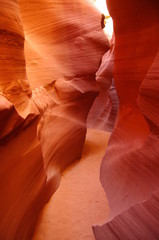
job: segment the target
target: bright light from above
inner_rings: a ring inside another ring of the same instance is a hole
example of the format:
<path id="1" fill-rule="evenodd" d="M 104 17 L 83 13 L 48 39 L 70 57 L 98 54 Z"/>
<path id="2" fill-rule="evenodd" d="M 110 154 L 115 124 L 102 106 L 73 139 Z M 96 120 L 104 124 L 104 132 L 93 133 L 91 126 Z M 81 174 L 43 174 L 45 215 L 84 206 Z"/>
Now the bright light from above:
<path id="1" fill-rule="evenodd" d="M 94 0 L 95 4 L 96 7 L 105 15 L 109 15 L 109 13 L 106 5 L 106 1 L 104 0 Z"/>
<path id="2" fill-rule="evenodd" d="M 110 40 L 112 38 L 113 30 L 113 23 L 112 19 L 109 14 L 106 4 L 106 0 L 93 0 L 94 3 L 98 10 L 105 15 L 106 19 L 105 20 L 105 28 L 103 29 Z"/>

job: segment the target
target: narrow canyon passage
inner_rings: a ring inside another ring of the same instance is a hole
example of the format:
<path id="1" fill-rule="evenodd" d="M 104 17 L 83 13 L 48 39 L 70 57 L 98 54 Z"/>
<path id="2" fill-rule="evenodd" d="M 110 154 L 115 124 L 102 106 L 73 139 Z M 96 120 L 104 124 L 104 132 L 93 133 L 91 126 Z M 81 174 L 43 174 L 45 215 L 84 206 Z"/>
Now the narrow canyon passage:
<path id="1" fill-rule="evenodd" d="M 108 211 L 108 206 L 104 191 L 99 180 L 99 171 L 102 158 L 105 152 L 109 136 L 109 133 L 94 129 L 88 129 L 82 157 L 81 159 L 68 166 L 62 175 L 60 186 L 50 200 L 44 207 L 38 221 L 33 240 L 80 240 L 95 240 L 92 229 L 92 225 L 100 224 L 99 225 L 104 223 L 107 217 Z"/>
<path id="2" fill-rule="evenodd" d="M 0 0 L 0 136 L 0 240 L 133 240 L 159 240 L 159 63 L 159 1 L 153 0 L 61 0 Z"/>

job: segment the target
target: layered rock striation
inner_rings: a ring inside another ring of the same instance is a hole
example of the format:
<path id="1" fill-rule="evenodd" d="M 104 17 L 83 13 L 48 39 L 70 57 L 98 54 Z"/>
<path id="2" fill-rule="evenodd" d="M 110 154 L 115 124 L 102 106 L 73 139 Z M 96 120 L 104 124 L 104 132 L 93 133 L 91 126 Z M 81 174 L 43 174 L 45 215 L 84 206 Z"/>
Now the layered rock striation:
<path id="1" fill-rule="evenodd" d="M 89 1 L 79 0 L 75 1 L 56 1 L 42 0 L 38 1 L 14 0 L 1 0 L 0 19 L 0 49 L 1 53 L 0 60 L 0 118 L 1 122 L 0 129 L 0 151 L 1 155 L 0 168 L 0 186 L 1 195 L 0 204 L 0 238 L 8 240 L 15 239 L 31 239 L 39 211 L 58 187 L 61 174 L 66 165 L 80 157 L 85 139 L 87 115 L 99 91 L 95 78 L 95 74 L 99 67 L 102 55 L 111 47 L 101 28 L 101 15 Z"/>
<path id="2" fill-rule="evenodd" d="M 103 226 L 94 228 L 96 239 L 132 239 L 158 239 L 159 235 L 158 214 L 157 215 L 159 204 L 158 200 L 159 174 L 158 148 L 159 140 L 158 136 L 159 112 L 159 101 L 158 97 L 159 93 L 159 60 L 158 56 L 159 42 L 159 36 L 158 32 L 159 26 L 159 5 L 157 1 L 140 1 L 130 0 L 128 1 L 110 0 L 107 1 L 111 15 L 114 21 L 115 40 L 114 57 L 114 74 L 115 84 L 119 100 L 119 110 L 115 128 L 111 136 L 107 150 L 101 166 L 100 177 L 103 186 L 106 192 L 109 203 L 110 211 L 110 215 L 107 223 Z"/>
<path id="3" fill-rule="evenodd" d="M 102 59 L 101 65 L 96 73 L 96 79 L 99 89 L 99 93 L 94 102 L 89 112 L 89 114 L 87 120 L 87 126 L 89 127 L 98 129 L 103 130 L 111 133 L 114 127 L 118 110 L 119 101 L 118 98 L 114 82 L 113 70 L 114 66 L 114 53 L 115 35 L 113 35 L 111 40 L 110 41 L 110 48 L 104 55 Z"/>
<path id="4" fill-rule="evenodd" d="M 106 224 L 102 226 L 94 227 L 95 236 L 97 240 L 108 239 L 119 239 L 123 240 L 132 239 L 158 239 L 159 177 L 158 147 L 159 143 L 159 67 L 159 33 L 159 3 L 154 0 L 108 0 L 109 11 L 114 21 L 115 41 L 109 42 L 101 28 L 101 15 L 88 0 L 69 1 L 31 0 L 1 0 L 0 17 L 0 117 L 0 153 L 1 157 L 0 166 L 0 188 L 1 192 L 0 207 L 0 238 L 5 240 L 16 239 L 31 239 L 39 211 L 59 186 L 61 174 L 64 168 L 73 161 L 80 158 L 85 138 L 87 126 L 109 131 L 113 131 L 110 138 L 107 150 L 102 162 L 100 173 L 100 178 L 109 202 L 110 215 Z"/>

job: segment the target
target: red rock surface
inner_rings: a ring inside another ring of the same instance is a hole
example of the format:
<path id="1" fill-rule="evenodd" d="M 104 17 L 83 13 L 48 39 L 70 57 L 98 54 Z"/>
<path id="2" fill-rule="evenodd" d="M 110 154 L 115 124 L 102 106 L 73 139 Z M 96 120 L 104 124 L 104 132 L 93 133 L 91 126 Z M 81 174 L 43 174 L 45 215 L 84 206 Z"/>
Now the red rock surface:
<path id="1" fill-rule="evenodd" d="M 104 55 L 100 66 L 96 74 L 96 80 L 99 87 L 100 91 L 93 104 L 89 112 L 89 114 L 87 120 L 87 126 L 111 132 L 113 130 L 117 114 L 118 108 L 118 99 L 114 83 L 113 69 L 114 65 L 114 52 L 115 36 L 113 36 L 110 42 L 110 49 Z"/>
<path id="2" fill-rule="evenodd" d="M 158 147 L 159 141 L 158 135 L 159 117 L 159 74 L 158 67 L 159 63 L 158 58 L 159 36 L 158 32 L 159 26 L 159 3 L 156 1 L 142 1 L 128 0 L 130 1 L 108 0 L 109 9 L 114 21 L 115 40 L 114 59 L 114 74 L 115 84 L 119 100 L 119 111 L 115 128 L 111 136 L 107 150 L 101 166 L 100 176 L 102 184 L 107 194 L 110 208 L 110 215 L 106 225 L 94 228 L 95 235 L 97 240 L 108 239 L 158 239 L 159 235 L 159 230 L 158 225 L 159 217 L 157 213 L 159 208 L 158 197 L 159 175 Z"/>
<path id="3" fill-rule="evenodd" d="M 101 28 L 101 14 L 95 9 L 90 1 L 80 0 L 75 1 L 25 0 L 0 0 L 1 5 L 0 12 L 0 119 L 0 189 L 1 193 L 0 206 L 0 238 L 5 240 L 18 239 L 31 239 L 38 215 L 40 210 L 59 186 L 61 175 L 65 167 L 73 161 L 80 158 L 85 140 L 87 126 L 110 131 L 114 128 L 113 132 L 109 141 L 107 150 L 100 169 L 100 178 L 109 202 L 110 214 L 106 224 L 99 227 L 94 227 L 94 232 L 97 240 L 114 239 L 126 240 L 131 239 L 158 239 L 159 233 L 158 218 L 159 154 L 158 146 L 159 142 L 159 52 L 159 3 L 155 0 L 107 0 L 109 9 L 114 21 L 115 45 L 109 43 Z M 119 110 L 116 118 L 119 100 Z M 117 90 L 118 100 L 116 96 Z"/>
<path id="4" fill-rule="evenodd" d="M 137 204 L 115 217 L 113 220 L 106 224 L 102 230 L 102 232 L 100 228 L 96 228 L 96 231 L 97 239 L 106 239 L 110 240 L 123 239 L 141 239 L 150 240 L 148 239 L 156 240 L 158 239 L 159 233 L 158 229 L 159 227 L 158 214 L 159 216 L 159 210 L 158 206 L 159 202 L 159 195 L 158 191 L 152 194 L 147 200 Z"/>
<path id="5" fill-rule="evenodd" d="M 12 0 L 7 1 L 1 0 L 0 17 L 0 48 L 1 52 L 0 61 L 0 118 L 1 122 L 0 129 L 0 152 L 1 156 L 0 169 L 0 189 L 1 193 L 0 206 L 0 239 L 10 240 L 15 239 L 30 239 L 40 210 L 59 185 L 61 174 L 66 165 L 79 158 L 80 158 L 86 134 L 86 119 L 92 104 L 99 90 L 95 81 L 95 74 L 98 69 L 102 56 L 109 48 L 109 43 L 101 28 L 101 15 L 89 1 L 79 0 L 75 2 L 42 0 L 38 1 Z"/>

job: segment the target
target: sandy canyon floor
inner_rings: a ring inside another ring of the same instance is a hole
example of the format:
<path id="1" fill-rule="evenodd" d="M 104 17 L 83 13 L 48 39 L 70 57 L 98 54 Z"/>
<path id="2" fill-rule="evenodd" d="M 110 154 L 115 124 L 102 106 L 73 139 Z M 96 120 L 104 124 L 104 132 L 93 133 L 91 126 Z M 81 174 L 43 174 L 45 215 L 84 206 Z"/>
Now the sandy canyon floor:
<path id="1" fill-rule="evenodd" d="M 34 240 L 95 240 L 92 229 L 92 225 L 103 224 L 105 221 L 109 212 L 108 205 L 104 191 L 99 180 L 99 174 L 101 161 L 105 151 L 109 137 L 108 133 L 94 129 L 88 129 L 84 148 L 82 158 L 67 167 L 63 173 L 60 186 L 48 203 L 43 209 L 38 222 L 33 239 Z"/>

